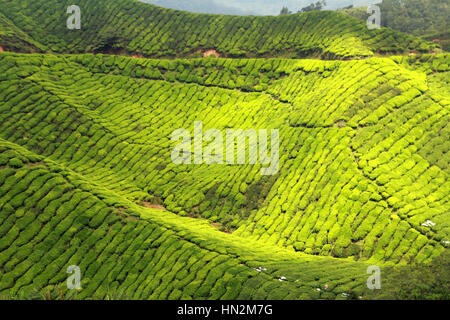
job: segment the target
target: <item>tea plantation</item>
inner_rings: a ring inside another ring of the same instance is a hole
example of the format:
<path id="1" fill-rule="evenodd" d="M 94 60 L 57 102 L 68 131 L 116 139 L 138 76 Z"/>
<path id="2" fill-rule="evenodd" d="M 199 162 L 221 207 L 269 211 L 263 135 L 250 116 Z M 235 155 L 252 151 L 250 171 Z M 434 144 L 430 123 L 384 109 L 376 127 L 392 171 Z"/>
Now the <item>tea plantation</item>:
<path id="1" fill-rule="evenodd" d="M 369 31 L 361 21 L 333 12 L 315 12 L 285 17 L 240 17 L 193 14 L 160 8 L 130 0 L 104 1 L 78 0 L 86 19 L 81 30 L 67 30 L 65 10 L 70 1 L 50 1 L 0 0 L 0 46 L 12 52 L 0 52 L 0 295 L 26 297 L 29 293 L 66 282 L 68 265 L 78 265 L 82 272 L 82 288 L 75 297 L 81 299 L 102 299 L 112 291 L 121 291 L 130 299 L 345 299 L 365 294 L 368 265 L 384 267 L 430 262 L 448 250 L 450 239 L 450 56 L 447 52 L 405 56 L 408 50 L 432 51 L 433 45 L 414 37 L 386 29 Z M 274 176 L 262 176 L 261 165 L 175 165 L 171 159 L 173 130 L 183 128 L 193 132 L 194 121 L 202 121 L 204 129 L 280 129 L 279 171 Z M 213 47 L 226 58 L 193 58 L 196 51 Z M 127 57 L 134 52 L 151 58 Z"/>
<path id="2" fill-rule="evenodd" d="M 198 50 L 214 49 L 224 56 L 233 57 L 303 57 L 312 55 L 327 58 L 336 58 L 367 57 L 375 54 L 400 53 L 407 51 L 431 51 L 434 45 L 409 35 L 384 28 L 379 30 L 367 30 L 366 23 L 343 13 L 327 11 L 280 17 L 245 17 L 197 14 L 161 8 L 134 0 L 37 0 L 0 0 L 0 12 L 34 40 L 40 43 L 38 47 L 45 51 L 81 53 L 86 52 L 131 53 L 142 54 L 147 57 L 185 57 L 195 55 Z M 69 30 L 66 25 L 68 7 L 75 4 L 80 7 L 82 18 L 81 30 Z M 21 40 L 19 31 L 17 37 Z"/>

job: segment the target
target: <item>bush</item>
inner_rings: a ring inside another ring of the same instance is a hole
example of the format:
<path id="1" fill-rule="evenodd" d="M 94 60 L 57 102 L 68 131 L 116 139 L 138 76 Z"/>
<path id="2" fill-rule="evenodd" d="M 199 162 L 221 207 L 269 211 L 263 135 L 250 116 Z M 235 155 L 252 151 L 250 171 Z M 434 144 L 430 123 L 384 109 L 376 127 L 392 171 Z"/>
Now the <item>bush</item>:
<path id="1" fill-rule="evenodd" d="M 365 297 L 369 299 L 409 300 L 450 300 L 450 294 L 448 288 L 450 288 L 450 275 L 448 271 L 450 268 L 450 251 L 446 249 L 443 254 L 433 259 L 431 263 L 427 264 L 423 264 L 413 263 L 406 266 L 396 267 L 387 267 L 382 270 L 382 290 L 365 290 Z"/>
<path id="2" fill-rule="evenodd" d="M 23 166 L 23 162 L 19 159 L 17 158 L 13 158 L 9 160 L 8 165 L 14 168 L 19 168 Z"/>

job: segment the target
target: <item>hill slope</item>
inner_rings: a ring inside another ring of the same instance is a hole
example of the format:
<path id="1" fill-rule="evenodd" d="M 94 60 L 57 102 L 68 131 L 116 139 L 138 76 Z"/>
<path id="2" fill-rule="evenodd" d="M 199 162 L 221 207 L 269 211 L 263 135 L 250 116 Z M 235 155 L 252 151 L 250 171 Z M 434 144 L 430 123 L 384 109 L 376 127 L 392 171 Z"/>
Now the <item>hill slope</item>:
<path id="1" fill-rule="evenodd" d="M 41 52 L 45 50 L 45 47 L 39 43 L 35 41 L 24 32 L 13 24 L 10 20 L 0 13 L 0 45 L 2 49 L 7 51 L 22 52 Z"/>
<path id="2" fill-rule="evenodd" d="M 402 225 L 403 233 L 412 232 L 411 237 L 422 244 L 416 248 L 410 246 L 409 240 L 398 235 L 399 242 L 405 241 L 405 247 L 393 259 L 400 260 L 404 254 L 415 256 L 426 242 L 439 249 L 439 241 L 448 237 L 448 222 L 442 215 L 448 207 L 448 132 L 449 114 L 447 97 L 428 87 L 425 73 L 409 70 L 389 59 L 341 62 L 324 62 L 309 60 L 151 60 L 89 55 L 55 57 L 41 56 L 25 57 L 3 54 L 2 65 L 8 71 L 2 84 L 2 114 L 3 138 L 25 146 L 36 153 L 48 156 L 81 173 L 93 181 L 100 181 L 129 199 L 142 200 L 147 194 L 162 198 L 167 209 L 182 214 L 198 214 L 232 228 L 239 228 L 237 233 L 313 253 L 329 255 L 334 246 L 337 256 L 347 256 L 341 251 L 352 243 L 361 244 L 354 253 L 364 252 L 367 258 L 385 251 L 383 242 L 377 245 L 375 240 L 383 234 L 384 228 L 373 229 L 371 224 L 379 220 L 384 227 Z M 194 119 L 204 123 L 204 128 L 280 128 L 280 170 L 277 176 L 265 178 L 259 174 L 259 166 L 176 165 L 171 162 L 170 153 L 174 145 L 169 139 L 174 128 L 192 128 Z M 431 230 L 420 225 L 431 217 L 441 222 Z M 443 72 L 448 75 L 448 55 L 432 58 L 446 68 Z M 355 228 L 344 233 L 336 229 L 336 222 Z M 341 83 L 333 90 L 323 91 L 331 83 Z M 411 180 L 396 180 L 406 174 Z M 360 242 L 369 236 L 370 242 Z"/>
<path id="3" fill-rule="evenodd" d="M 25 297 L 34 290 L 66 281 L 65 266 L 76 264 L 83 270 L 82 290 L 76 298 L 100 298 L 117 290 L 134 299 L 190 299 L 194 298 L 225 299 L 254 299 L 317 298 L 322 295 L 315 288 L 327 283 L 330 288 L 323 297 L 334 298 L 356 287 L 361 287 L 364 273 L 363 266 L 355 263 L 326 258 L 321 260 L 272 248 L 218 232 L 206 223 L 185 218 L 181 219 L 169 213 L 140 207 L 116 195 L 112 191 L 92 184 L 80 176 L 58 165 L 49 159 L 38 156 L 14 144 L 0 140 L 1 177 L 0 256 L 1 273 L 0 292 L 7 292 Z M 333 275 L 328 274 L 318 275 L 324 263 L 333 271 Z M 255 269 L 263 265 L 267 269 L 259 273 Z M 307 267 L 308 273 L 297 271 L 303 266 Z M 289 277 L 287 281 L 278 281 L 281 276 Z M 139 220 L 132 216 L 143 216 Z"/>
<path id="4" fill-rule="evenodd" d="M 73 3 L 68 0 L 38 0 L 31 3 L 27 0 L 0 0 L 0 12 L 14 22 L 16 26 L 27 31 L 32 38 L 55 52 L 89 52 L 140 53 L 147 57 L 186 57 L 194 54 L 199 50 L 214 49 L 225 56 L 235 57 L 272 56 L 291 57 L 318 56 L 330 58 L 366 57 L 378 53 L 403 52 L 409 50 L 430 51 L 433 45 L 408 35 L 387 29 L 375 30 L 367 30 L 366 23 L 345 14 L 329 11 L 300 14 L 281 17 L 245 17 L 196 14 L 162 8 L 132 0 L 107 1 L 103 0 L 78 0 L 82 15 L 82 30 L 68 30 L 66 26 L 67 15 L 65 10 Z"/>

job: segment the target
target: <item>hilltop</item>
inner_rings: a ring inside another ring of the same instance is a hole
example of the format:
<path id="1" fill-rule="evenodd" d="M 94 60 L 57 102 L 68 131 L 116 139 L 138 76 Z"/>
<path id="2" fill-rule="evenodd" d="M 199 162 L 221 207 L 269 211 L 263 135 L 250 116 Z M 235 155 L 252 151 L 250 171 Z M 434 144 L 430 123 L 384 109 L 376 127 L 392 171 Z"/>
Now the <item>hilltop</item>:
<path id="1" fill-rule="evenodd" d="M 0 12 L 13 22 L 18 34 L 23 31 L 42 46 L 45 52 L 70 53 L 100 52 L 122 54 L 141 54 L 146 57 L 190 57 L 209 49 L 214 49 L 224 57 L 278 57 L 297 58 L 314 56 L 328 59 L 366 57 L 381 54 L 403 53 L 410 51 L 431 51 L 434 45 L 414 37 L 384 28 L 380 30 L 368 30 L 365 22 L 341 13 L 330 11 L 321 11 L 278 17 L 250 17 L 198 14 L 162 8 L 132 0 L 118 0 L 113 2 L 104 0 L 81 0 L 77 2 L 82 14 L 82 30 L 68 30 L 66 26 L 67 15 L 65 10 L 73 3 L 68 0 L 38 0 L 31 3 L 27 0 L 0 0 Z"/>

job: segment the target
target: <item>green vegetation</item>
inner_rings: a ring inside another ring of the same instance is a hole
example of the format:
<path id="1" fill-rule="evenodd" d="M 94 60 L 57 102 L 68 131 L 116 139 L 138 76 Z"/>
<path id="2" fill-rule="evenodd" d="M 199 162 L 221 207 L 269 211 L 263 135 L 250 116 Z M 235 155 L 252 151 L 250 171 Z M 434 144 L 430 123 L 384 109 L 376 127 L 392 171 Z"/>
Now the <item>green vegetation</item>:
<path id="1" fill-rule="evenodd" d="M 431 263 L 426 265 L 420 264 L 415 264 L 399 267 L 390 267 L 383 271 L 386 275 L 383 285 L 383 290 L 375 290 L 365 292 L 365 298 L 375 299 L 404 300 L 450 300 L 450 295 L 449 291 L 450 283 L 450 275 L 448 271 L 450 267 L 450 260 L 449 251 L 446 251 L 443 255 L 435 258 Z"/>
<path id="2" fill-rule="evenodd" d="M 448 164 L 448 99 L 427 87 L 425 71 L 413 70 L 413 57 L 404 62 L 397 58 L 339 62 L 327 62 L 308 60 L 237 60 L 215 59 L 179 60 L 150 60 L 101 55 L 50 56 L 42 55 L 26 56 L 3 54 L 2 113 L 3 138 L 46 156 L 137 203 L 151 195 L 162 198 L 167 209 L 180 215 L 199 216 L 235 229 L 238 235 L 313 254 L 400 262 L 412 256 L 424 262 L 443 250 L 442 240 L 448 239 L 448 221 L 445 214 L 449 199 Z M 178 166 L 170 162 L 172 143 L 169 139 L 173 128 L 191 128 L 194 119 L 203 121 L 205 128 L 281 128 L 280 174 L 275 181 L 264 181 L 257 166 Z M 421 64 L 432 75 L 437 72 L 448 74 L 448 55 L 442 55 Z M 253 188 L 267 189 L 258 202 L 252 194 Z M 432 228 L 421 226 L 429 218 L 438 224 Z M 407 173 L 409 179 L 397 179 Z M 340 80 L 341 86 L 330 85 Z"/>
<path id="3" fill-rule="evenodd" d="M 319 10 L 319 11 L 322 10 L 323 6 L 326 6 L 326 1 L 324 0 L 320 0 L 322 1 L 317 1 L 316 3 L 312 3 L 309 5 L 301 9 L 299 12 L 307 12 Z"/>
<path id="4" fill-rule="evenodd" d="M 328 297 L 336 297 L 339 293 L 360 288 L 364 274 L 363 265 L 330 258 L 317 259 L 264 245 L 219 232 L 204 221 L 187 218 L 180 218 L 168 212 L 161 215 L 159 211 L 141 207 L 105 188 L 92 184 L 76 173 L 62 167 L 50 160 L 34 154 L 14 144 L 0 140 L 1 155 L 3 159 L 18 159 L 23 164 L 19 167 L 3 166 L 0 172 L 1 178 L 0 195 L 2 218 L 0 228 L 0 268 L 1 272 L 0 293 L 21 298 L 43 298 L 35 295 L 37 290 L 43 297 L 84 299 L 117 297 L 114 292 L 133 299 L 190 299 L 194 298 L 225 299 L 274 299 L 307 297 L 319 298 L 316 286 L 329 284 Z M 65 268 L 73 264 L 79 265 L 82 270 L 82 289 L 73 297 L 62 284 L 66 278 Z M 329 267 L 333 274 L 317 272 L 323 268 L 323 263 Z M 263 265 L 267 270 L 261 273 L 254 269 Z M 281 276 L 288 276 L 288 281 L 278 281 Z M 306 266 L 311 271 L 304 272 Z"/>
<path id="5" fill-rule="evenodd" d="M 381 10 L 381 22 L 382 26 L 417 36 L 421 36 L 424 39 L 437 43 L 446 51 L 450 51 L 450 29 L 448 19 L 450 12 L 450 4 L 448 0 L 409 0 L 405 1 L 399 0 L 382 0 L 378 5 Z M 369 15 L 366 7 L 359 7 L 355 8 L 347 8 L 338 11 L 344 12 L 354 17 L 366 21 Z"/>
<path id="6" fill-rule="evenodd" d="M 332 12 L 316 12 L 278 17 L 233 17 L 193 14 L 163 9 L 129 0 L 108 1 L 80 0 L 83 14 L 82 32 L 66 30 L 64 14 L 68 1 L 48 1 L 0 0 L 0 42 L 5 49 L 29 53 L 0 52 L 0 271 L 0 299 L 301 299 L 394 298 L 445 298 L 448 278 L 426 277 L 413 288 L 403 285 L 429 268 L 443 274 L 447 268 L 450 239 L 450 75 L 450 54 L 402 55 L 406 49 L 427 51 L 433 46 L 417 38 L 388 30 L 368 31 L 361 21 Z M 280 169 L 275 176 L 261 176 L 261 165 L 175 165 L 171 160 L 171 132 L 182 127 L 192 132 L 194 121 L 202 121 L 204 129 L 280 129 Z M 126 53 L 140 53 L 153 57 L 189 57 L 195 50 L 214 48 L 227 57 L 279 56 L 270 58 L 237 58 L 153 59 L 126 57 Z M 382 267 L 383 291 L 366 293 L 367 266 L 375 264 Z M 78 265 L 82 272 L 82 290 L 69 293 L 64 285 L 69 265 Z M 286 59 L 313 54 L 332 60 Z M 411 275 L 397 277 L 397 270 Z M 393 51 L 397 56 L 380 56 Z M 429 284 L 434 290 L 422 292 Z"/>
<path id="7" fill-rule="evenodd" d="M 31 2 L 28 0 L 0 0 L 0 13 L 6 16 L 18 27 L 44 46 L 48 51 L 70 53 L 96 52 L 142 54 L 147 57 L 190 57 L 200 50 L 214 49 L 225 57 L 296 57 L 315 56 L 327 58 L 367 57 L 374 54 L 399 53 L 412 50 L 419 51 L 430 51 L 434 45 L 413 37 L 387 29 L 377 30 L 368 30 L 365 23 L 342 13 L 327 11 L 314 11 L 306 13 L 276 17 L 252 17 L 224 16 L 188 13 L 158 7 L 132 0 L 77 0 L 82 12 L 82 30 L 68 30 L 66 26 L 67 14 L 67 7 L 73 4 L 70 0 L 40 0 Z"/>
<path id="8" fill-rule="evenodd" d="M 405 1 L 395 0 L 383 0 L 380 5 L 383 17 L 382 21 L 382 25 L 386 27 L 404 32 L 413 34 L 417 36 L 426 35 L 436 33 L 449 32 L 449 24 L 448 17 L 450 13 L 450 4 L 448 0 L 409 0 Z"/>
<path id="9" fill-rule="evenodd" d="M 288 15 L 293 13 L 287 8 L 289 7 L 284 7 L 286 6 L 282 7 L 281 12 L 280 10 L 280 15 Z"/>
<path id="10" fill-rule="evenodd" d="M 44 47 L 18 28 L 8 19 L 4 15 L 0 13 L 0 44 L 4 50 L 8 51 L 23 52 L 39 52 L 43 51 Z"/>

